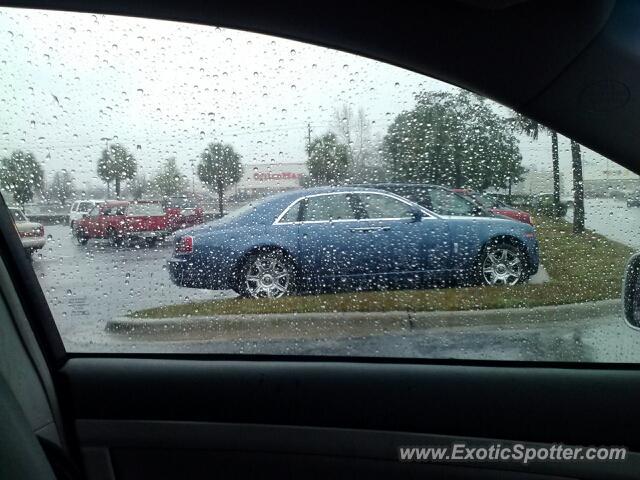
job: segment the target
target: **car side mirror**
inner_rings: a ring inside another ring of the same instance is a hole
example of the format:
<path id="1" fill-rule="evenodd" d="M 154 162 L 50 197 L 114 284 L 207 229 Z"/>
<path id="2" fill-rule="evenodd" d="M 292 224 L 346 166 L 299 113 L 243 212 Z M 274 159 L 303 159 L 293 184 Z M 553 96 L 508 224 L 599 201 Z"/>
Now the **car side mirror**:
<path id="1" fill-rule="evenodd" d="M 640 252 L 631 257 L 627 265 L 623 282 L 622 294 L 623 310 L 625 320 L 632 328 L 640 328 Z"/>
<path id="2" fill-rule="evenodd" d="M 89 216 L 89 214 L 87 213 L 83 213 L 82 216 L 82 218 L 88 218 Z"/>

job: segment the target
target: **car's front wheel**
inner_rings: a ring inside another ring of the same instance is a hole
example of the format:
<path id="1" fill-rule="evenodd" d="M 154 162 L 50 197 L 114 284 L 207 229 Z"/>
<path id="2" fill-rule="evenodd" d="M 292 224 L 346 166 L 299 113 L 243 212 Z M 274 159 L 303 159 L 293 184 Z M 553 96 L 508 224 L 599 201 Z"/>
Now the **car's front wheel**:
<path id="1" fill-rule="evenodd" d="M 119 247 L 123 246 L 124 240 L 123 235 L 118 232 L 115 228 L 111 227 L 109 227 L 107 231 L 107 235 L 110 242 L 112 246 Z"/>
<path id="2" fill-rule="evenodd" d="M 509 243 L 501 242 L 494 242 L 487 246 L 480 257 L 478 264 L 479 273 L 479 277 L 482 283 L 486 285 L 514 285 L 525 282 L 528 278 L 528 273 L 525 256 L 522 248 Z"/>
<path id="3" fill-rule="evenodd" d="M 249 255 L 241 267 L 238 285 L 238 293 L 243 296 L 251 298 L 279 298 L 296 292 L 295 269 L 293 261 L 280 251 L 267 251 Z"/>

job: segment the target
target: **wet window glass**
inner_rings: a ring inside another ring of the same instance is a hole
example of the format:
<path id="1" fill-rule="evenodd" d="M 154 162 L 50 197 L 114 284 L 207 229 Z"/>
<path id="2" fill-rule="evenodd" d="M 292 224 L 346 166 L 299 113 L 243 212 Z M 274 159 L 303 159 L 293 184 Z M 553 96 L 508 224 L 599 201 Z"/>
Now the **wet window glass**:
<path id="1" fill-rule="evenodd" d="M 159 204 L 132 203 L 126 211 L 127 214 L 133 216 L 161 216 L 165 215 L 163 207 Z"/>
<path id="2" fill-rule="evenodd" d="M 313 221 L 352 220 L 356 218 L 354 210 L 352 206 L 353 200 L 351 195 L 343 194 L 331 194 L 325 195 L 314 196 L 307 198 L 303 206 L 302 221 L 308 222 Z"/>
<path id="3" fill-rule="evenodd" d="M 640 333 L 625 324 L 623 316 L 640 319 L 626 299 L 634 299 L 636 277 L 626 265 L 640 246 L 640 180 L 638 175 L 549 128 L 495 102 L 436 79 L 356 55 L 266 35 L 209 26 L 106 15 L 0 8 L 0 194 L 13 212 L 26 212 L 26 218 L 12 228 L 30 261 L 67 349 L 72 352 L 271 354 L 545 361 L 640 362 Z"/>
<path id="4" fill-rule="evenodd" d="M 395 198 L 386 195 L 372 194 L 360 194 L 359 197 L 363 203 L 367 218 L 374 219 L 384 219 L 409 218 L 412 214 L 411 206 L 404 202 Z"/>
<path id="5" fill-rule="evenodd" d="M 299 218 L 301 206 L 304 204 L 304 200 L 299 200 L 293 205 L 289 207 L 281 218 L 279 222 L 298 222 Z"/>
<path id="6" fill-rule="evenodd" d="M 430 191 L 432 207 L 435 212 L 445 215 L 462 215 L 464 216 L 473 215 L 477 209 L 474 202 L 466 199 L 455 193 L 440 189 L 434 189 Z"/>
<path id="7" fill-rule="evenodd" d="M 90 202 L 80 202 L 77 206 L 76 211 L 83 212 L 88 212 L 93 208 L 94 204 Z"/>

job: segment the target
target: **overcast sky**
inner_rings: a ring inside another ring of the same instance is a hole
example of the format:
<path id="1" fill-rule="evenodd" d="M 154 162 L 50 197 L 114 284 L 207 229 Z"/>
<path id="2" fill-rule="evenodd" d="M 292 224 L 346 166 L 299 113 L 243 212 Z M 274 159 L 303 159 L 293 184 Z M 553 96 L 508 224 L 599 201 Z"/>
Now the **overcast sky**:
<path id="1" fill-rule="evenodd" d="M 141 170 L 151 176 L 165 157 L 174 156 L 185 173 L 190 174 L 193 161 L 211 140 L 232 143 L 246 163 L 303 161 L 308 122 L 316 135 L 331 128 L 333 110 L 348 102 L 355 110 L 362 107 L 373 122 L 373 133 L 381 136 L 397 113 L 412 107 L 415 92 L 423 90 L 455 90 L 444 83 L 379 62 L 336 51 L 257 34 L 180 23 L 109 16 L 0 8 L 0 156 L 19 148 L 32 151 L 43 164 L 49 178 L 54 170 L 69 168 L 80 183 L 95 180 L 96 163 L 107 137 L 128 147 L 137 159 Z M 550 143 L 546 137 L 535 143 L 523 138 L 521 145 L 525 165 L 531 169 L 550 169 Z M 585 172 L 604 169 L 601 156 L 586 152 Z M 569 175 L 569 141 L 561 140 L 562 169 Z"/>

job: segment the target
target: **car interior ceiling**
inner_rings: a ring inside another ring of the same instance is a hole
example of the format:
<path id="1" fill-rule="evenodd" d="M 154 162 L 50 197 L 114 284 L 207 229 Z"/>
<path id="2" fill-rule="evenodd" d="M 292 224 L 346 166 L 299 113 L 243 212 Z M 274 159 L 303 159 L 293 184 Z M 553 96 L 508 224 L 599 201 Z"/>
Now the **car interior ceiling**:
<path id="1" fill-rule="evenodd" d="M 0 478 L 58 479 L 235 478 L 421 478 L 640 478 L 640 455 L 633 453 L 625 463 L 537 463 L 529 465 L 466 462 L 398 463 L 396 447 L 406 445 L 532 441 L 543 444 L 622 445 L 640 453 L 640 373 L 636 365 L 397 359 L 247 355 L 66 354 L 44 296 L 14 234 L 10 215 L 3 200 L 0 205 L 0 432 Z M 301 2 L 150 1 L 0 0 L 4 6 L 104 13 L 191 22 L 270 34 L 356 53 L 438 78 L 493 98 L 572 138 L 638 173 L 640 104 L 632 93 L 640 88 L 640 27 L 640 2 L 628 0 L 577 1 L 478 0 L 421 2 L 394 6 L 327 0 L 319 6 Z"/>

